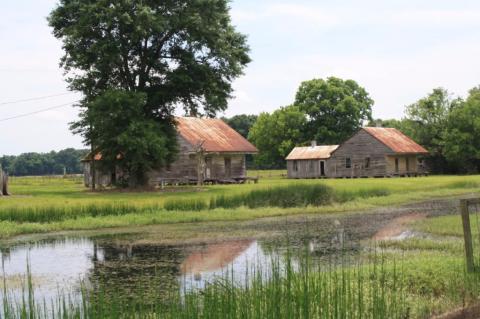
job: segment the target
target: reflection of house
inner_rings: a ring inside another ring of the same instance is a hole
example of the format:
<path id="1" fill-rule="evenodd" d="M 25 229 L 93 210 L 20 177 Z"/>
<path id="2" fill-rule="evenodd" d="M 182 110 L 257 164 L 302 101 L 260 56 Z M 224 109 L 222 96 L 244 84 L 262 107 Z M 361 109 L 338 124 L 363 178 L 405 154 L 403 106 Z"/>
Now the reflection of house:
<path id="1" fill-rule="evenodd" d="M 350 138 L 339 146 L 322 146 L 302 148 L 295 148 L 287 158 L 288 177 L 293 178 L 338 177 L 372 177 L 395 176 L 415 176 L 425 174 L 426 170 L 421 161 L 421 156 L 429 152 L 398 130 L 393 128 L 386 128 L 366 127 L 361 129 Z"/>
<path id="2" fill-rule="evenodd" d="M 176 180 L 195 181 L 198 177 L 198 171 L 199 164 L 198 155 L 201 148 L 202 155 L 203 179 L 216 181 L 241 179 L 246 177 L 246 170 L 245 155 L 259 152 L 254 146 L 220 119 L 185 117 L 178 117 L 177 122 L 177 137 L 179 148 L 179 152 L 177 160 L 168 166 L 154 170 L 148 173 L 150 184 L 158 184 L 163 181 Z M 121 177 L 119 173 L 105 172 L 96 174 L 98 185 L 108 185 L 112 183 L 112 179 L 117 179 Z M 91 171 L 90 167 L 91 155 L 84 160 L 84 167 L 85 185 L 89 185 L 91 181 Z M 94 160 L 101 160 L 101 154 L 97 154 Z"/>
<path id="3" fill-rule="evenodd" d="M 197 276 L 203 272 L 209 272 L 219 270 L 230 264 L 239 256 L 253 244 L 254 240 L 239 240 L 237 241 L 233 241 L 222 243 L 209 245 L 204 249 L 194 252 L 185 259 L 180 268 L 183 274 L 195 274 Z"/>

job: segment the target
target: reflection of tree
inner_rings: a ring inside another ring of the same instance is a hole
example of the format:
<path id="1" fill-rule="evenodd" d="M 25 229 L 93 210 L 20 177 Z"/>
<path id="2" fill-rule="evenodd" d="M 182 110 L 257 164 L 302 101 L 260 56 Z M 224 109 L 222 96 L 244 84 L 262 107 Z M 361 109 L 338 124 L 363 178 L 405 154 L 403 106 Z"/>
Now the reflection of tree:
<path id="1" fill-rule="evenodd" d="M 180 287 L 177 279 L 180 274 L 179 265 L 183 258 L 181 250 L 166 246 L 144 245 L 120 245 L 100 243 L 96 243 L 92 254 L 93 268 L 87 278 L 93 289 L 92 293 L 95 298 L 106 298 L 113 297 L 117 298 L 134 299 L 137 303 L 140 299 L 147 305 L 153 304 L 159 300 L 163 300 L 168 296 L 179 291 Z"/>

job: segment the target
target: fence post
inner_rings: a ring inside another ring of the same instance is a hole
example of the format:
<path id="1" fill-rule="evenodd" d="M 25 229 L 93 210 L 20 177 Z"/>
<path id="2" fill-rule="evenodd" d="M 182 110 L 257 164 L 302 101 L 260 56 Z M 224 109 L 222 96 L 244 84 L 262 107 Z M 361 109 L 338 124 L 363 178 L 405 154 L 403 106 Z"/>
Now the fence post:
<path id="1" fill-rule="evenodd" d="M 465 248 L 466 260 L 467 272 L 473 272 L 474 270 L 473 248 L 470 221 L 468 206 L 468 200 L 465 199 L 460 201 L 460 205 L 463 225 Z"/>

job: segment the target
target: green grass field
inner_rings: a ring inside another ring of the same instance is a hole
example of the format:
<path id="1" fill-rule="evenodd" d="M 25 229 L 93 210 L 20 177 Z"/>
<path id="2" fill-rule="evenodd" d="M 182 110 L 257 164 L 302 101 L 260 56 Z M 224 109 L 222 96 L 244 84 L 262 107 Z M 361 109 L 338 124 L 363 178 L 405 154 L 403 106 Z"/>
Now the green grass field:
<path id="1" fill-rule="evenodd" d="M 314 214 L 337 213 L 348 211 L 359 211 L 376 207 L 394 205 L 431 198 L 451 196 L 479 192 L 480 176 L 438 176 L 415 178 L 373 179 L 298 180 L 289 180 L 284 178 L 285 171 L 251 171 L 251 175 L 261 177 L 259 184 L 205 186 L 201 190 L 194 187 L 170 187 L 163 191 L 142 192 L 116 191 L 109 190 L 93 192 L 85 189 L 80 178 L 58 178 L 38 177 L 12 178 L 10 189 L 15 196 L 0 198 L 0 239 L 27 233 L 41 233 L 64 230 L 81 230 L 114 227 L 147 225 L 167 223 L 244 220 L 257 218 L 301 214 Z M 165 209 L 168 204 L 182 202 L 187 203 L 202 202 L 206 205 L 216 198 L 223 197 L 224 202 L 234 197 L 250 196 L 260 190 L 266 191 L 281 188 L 299 189 L 320 184 L 331 188 L 337 197 L 343 197 L 347 200 L 329 202 L 319 206 L 303 205 L 299 207 L 269 207 L 249 208 L 245 206 L 230 208 L 202 209 Z M 382 196 L 370 196 L 367 194 L 381 192 Z"/>

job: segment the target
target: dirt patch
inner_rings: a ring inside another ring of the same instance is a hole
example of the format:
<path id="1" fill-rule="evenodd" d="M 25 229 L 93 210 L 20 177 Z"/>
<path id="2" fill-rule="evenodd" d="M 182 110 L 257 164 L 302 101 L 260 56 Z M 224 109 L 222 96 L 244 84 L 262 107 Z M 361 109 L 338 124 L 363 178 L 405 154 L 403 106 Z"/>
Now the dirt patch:
<path id="1" fill-rule="evenodd" d="M 462 308 L 439 316 L 435 316 L 431 318 L 433 319 L 476 319 L 480 318 L 480 303 L 474 305 L 467 308 Z"/>
<path id="2" fill-rule="evenodd" d="M 378 230 L 372 239 L 375 240 L 388 240 L 397 238 L 403 234 L 408 231 L 408 226 L 413 222 L 427 218 L 427 213 L 412 213 L 406 215 L 394 218 L 383 227 Z"/>

